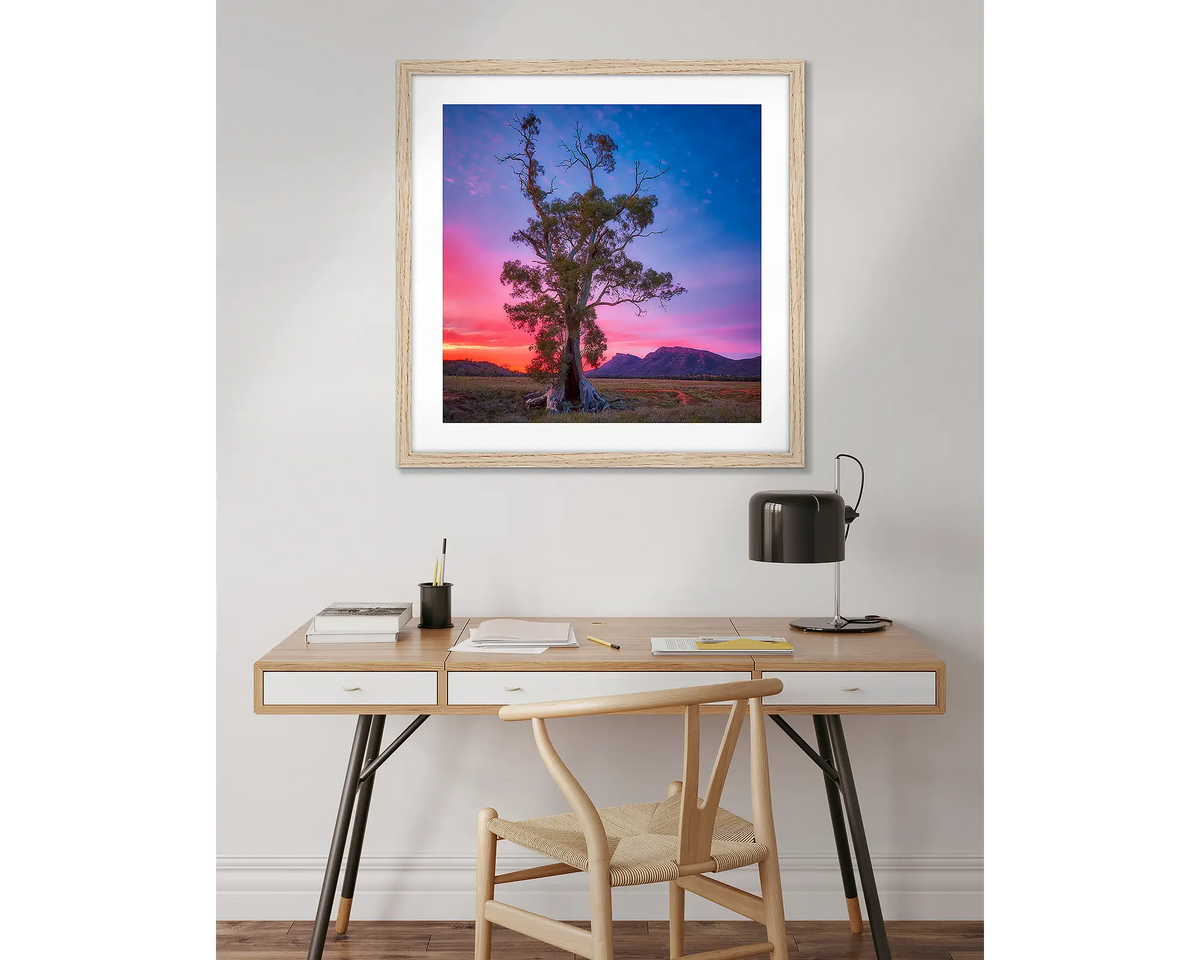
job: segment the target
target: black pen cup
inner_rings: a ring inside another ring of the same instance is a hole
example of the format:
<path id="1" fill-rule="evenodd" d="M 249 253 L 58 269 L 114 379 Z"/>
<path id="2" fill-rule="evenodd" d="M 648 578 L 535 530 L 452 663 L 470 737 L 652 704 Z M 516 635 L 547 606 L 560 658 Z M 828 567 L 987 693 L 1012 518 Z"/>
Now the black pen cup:
<path id="1" fill-rule="evenodd" d="M 453 626 L 451 612 L 451 583 L 436 585 L 432 583 L 420 583 L 420 613 L 419 628 L 448 628 Z"/>

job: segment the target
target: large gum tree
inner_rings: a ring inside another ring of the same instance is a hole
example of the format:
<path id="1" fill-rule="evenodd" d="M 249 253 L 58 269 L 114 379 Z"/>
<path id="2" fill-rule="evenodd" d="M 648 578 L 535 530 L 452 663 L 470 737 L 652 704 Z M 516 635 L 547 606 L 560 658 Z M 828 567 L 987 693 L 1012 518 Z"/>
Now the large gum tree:
<path id="1" fill-rule="evenodd" d="M 533 112 L 508 123 L 519 137 L 519 150 L 497 159 L 516 173 L 522 194 L 534 210 L 525 227 L 513 233 L 510 241 L 530 251 L 528 262 L 517 259 L 505 261 L 500 280 L 511 289 L 511 302 L 503 306 L 512 325 L 533 337 L 529 374 L 548 386 L 524 397 L 527 408 L 545 407 L 548 413 L 599 412 L 610 407 L 584 375 L 584 364 L 594 368 L 603 361 L 608 342 L 597 322 L 598 309 L 632 303 L 640 316 L 646 304 L 654 300 L 662 304 L 686 291 L 668 272 L 658 272 L 629 257 L 627 251 L 637 239 L 665 232 L 652 229 L 658 197 L 644 192 L 645 185 L 667 173 L 669 164 L 651 170 L 637 162 L 633 168 L 633 190 L 608 197 L 596 181 L 596 171 L 615 172 L 617 144 L 607 133 L 584 133 L 578 123 L 572 140 L 558 143 L 564 154 L 558 168 L 587 172 L 587 187 L 564 198 L 557 195 L 554 177 L 543 186 L 545 169 L 535 156 L 541 121 Z"/>

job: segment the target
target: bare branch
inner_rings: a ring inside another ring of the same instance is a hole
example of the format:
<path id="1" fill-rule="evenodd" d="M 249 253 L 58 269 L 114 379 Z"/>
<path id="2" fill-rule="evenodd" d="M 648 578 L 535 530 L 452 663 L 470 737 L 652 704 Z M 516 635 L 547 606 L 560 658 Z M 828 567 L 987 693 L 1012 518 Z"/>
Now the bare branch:
<path id="1" fill-rule="evenodd" d="M 577 165 L 583 165 L 588 171 L 591 186 L 595 186 L 595 170 L 596 162 L 589 154 L 585 147 L 581 124 L 576 120 L 573 145 L 564 140 L 560 140 L 558 146 L 567 153 L 567 157 L 556 165 L 561 168 L 569 169 Z"/>
<path id="2" fill-rule="evenodd" d="M 666 174 L 670 169 L 671 165 L 668 163 L 664 166 L 661 162 L 657 165 L 657 169 L 655 173 L 650 173 L 648 168 L 642 165 L 641 161 L 636 161 L 634 167 L 634 178 L 635 184 L 630 196 L 635 196 L 639 195 L 644 184 L 650 181 L 655 180 Z"/>
<path id="3" fill-rule="evenodd" d="M 636 313 L 639 317 L 644 315 L 646 311 L 642 304 L 653 298 L 622 297 L 611 301 L 599 301 L 591 305 L 592 307 L 603 306 L 616 306 L 622 304 L 632 304 L 635 308 Z"/>

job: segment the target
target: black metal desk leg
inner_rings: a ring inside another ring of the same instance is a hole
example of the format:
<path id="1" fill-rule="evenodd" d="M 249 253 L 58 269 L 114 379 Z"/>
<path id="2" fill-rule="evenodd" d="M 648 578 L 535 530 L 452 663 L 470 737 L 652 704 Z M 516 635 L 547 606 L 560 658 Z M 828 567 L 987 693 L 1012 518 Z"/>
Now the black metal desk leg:
<path id="1" fill-rule="evenodd" d="M 359 786 L 358 798 L 355 806 L 353 825 L 350 832 L 349 845 L 344 874 L 341 898 L 338 908 L 335 929 L 336 934 L 345 934 L 348 928 L 359 865 L 374 783 L 374 775 Z M 369 765 L 378 756 L 387 715 L 375 715 L 372 719 L 363 765 Z"/>
<path id="2" fill-rule="evenodd" d="M 322 954 L 339 871 L 348 832 L 371 722 L 370 715 L 361 715 L 358 719 L 349 762 L 338 811 L 308 954 L 308 960 L 320 960 Z"/>
<path id="3" fill-rule="evenodd" d="M 870 929 L 877 960 L 892 960 L 868 848 L 867 841 L 840 716 L 831 714 L 825 718 L 838 773 L 845 810 L 870 924 Z"/>
<path id="4" fill-rule="evenodd" d="M 853 865 L 848 842 L 841 798 L 837 784 L 826 777 L 824 781 L 834 837 L 842 878 L 851 932 L 860 935 L 863 931 L 861 910 L 859 904 Z M 813 719 L 816 737 L 820 755 L 826 762 L 833 763 L 833 755 L 825 716 L 815 715 Z"/>

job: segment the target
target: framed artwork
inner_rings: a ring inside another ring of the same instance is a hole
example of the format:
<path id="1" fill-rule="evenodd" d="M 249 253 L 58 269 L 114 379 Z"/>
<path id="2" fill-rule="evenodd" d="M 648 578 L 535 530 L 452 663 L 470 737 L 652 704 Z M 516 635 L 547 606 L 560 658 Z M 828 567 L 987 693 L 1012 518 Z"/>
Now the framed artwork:
<path id="1" fill-rule="evenodd" d="M 422 61 L 397 64 L 397 449 L 400 468 L 477 466 L 776 467 L 804 465 L 804 388 L 803 63 L 787 61 Z"/>

